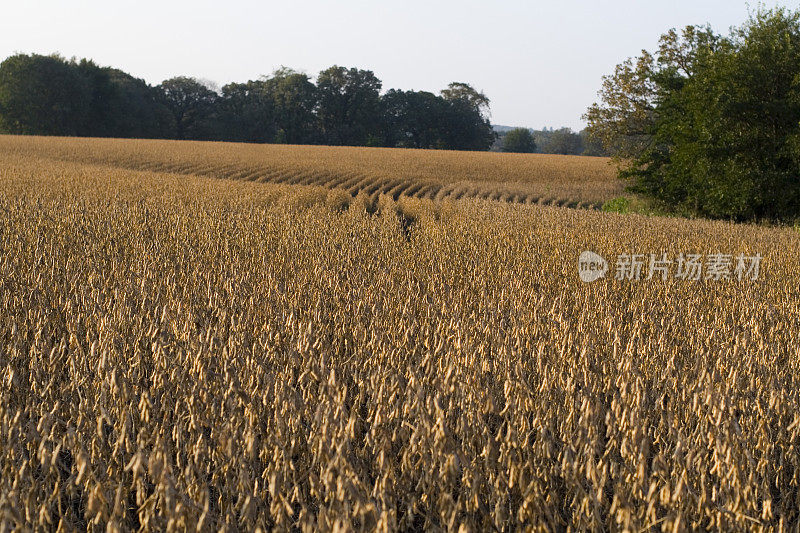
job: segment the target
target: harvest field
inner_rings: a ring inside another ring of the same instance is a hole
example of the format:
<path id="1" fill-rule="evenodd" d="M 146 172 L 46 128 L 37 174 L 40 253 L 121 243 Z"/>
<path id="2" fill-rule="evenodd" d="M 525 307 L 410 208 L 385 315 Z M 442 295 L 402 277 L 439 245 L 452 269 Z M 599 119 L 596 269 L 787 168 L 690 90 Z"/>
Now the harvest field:
<path id="1" fill-rule="evenodd" d="M 599 207 L 604 202 L 622 194 L 622 187 L 608 158 L 569 156 L 347 147 L 267 145 L 176 141 L 93 139 L 0 136 L 0 150 L 55 161 L 91 163 L 132 170 L 141 170 L 269 183 L 310 185 L 345 190 L 354 196 L 361 192 L 375 200 L 381 193 L 396 199 L 401 196 L 432 199 L 482 198 L 516 203 L 558 205 L 573 207 Z"/>
<path id="2" fill-rule="evenodd" d="M 295 148 L 142 141 L 93 141 L 3 137 L 0 148 L 0 529 L 215 530 L 449 530 L 456 531 L 565 530 L 686 531 L 699 529 L 796 531 L 800 522 L 800 298 L 797 263 L 800 235 L 792 229 L 640 216 L 457 197 L 441 191 L 503 185 L 543 196 L 596 203 L 618 193 L 605 168 L 590 160 L 484 154 L 450 154 L 358 149 Z M 758 280 L 603 279 L 586 285 L 578 277 L 577 258 L 586 249 L 610 258 L 626 252 L 762 255 Z M 296 183 L 317 183 L 315 175 L 385 183 L 372 193 L 406 177 L 431 192 L 355 197 L 333 187 L 248 182 L 277 180 L 266 168 Z"/>

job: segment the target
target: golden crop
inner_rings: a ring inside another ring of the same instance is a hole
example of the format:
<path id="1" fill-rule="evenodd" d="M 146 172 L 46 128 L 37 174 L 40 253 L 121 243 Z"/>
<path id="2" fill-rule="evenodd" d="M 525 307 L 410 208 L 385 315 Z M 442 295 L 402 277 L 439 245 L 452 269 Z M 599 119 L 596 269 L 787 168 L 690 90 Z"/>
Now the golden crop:
<path id="1" fill-rule="evenodd" d="M 797 266 L 800 236 L 791 229 L 635 216 L 469 199 L 438 201 L 381 195 L 376 203 L 329 188 L 254 183 L 142 170 L 148 159 L 171 166 L 218 156 L 226 164 L 253 164 L 250 154 L 270 149 L 296 164 L 318 150 L 275 148 L 173 143 L 4 139 L 0 145 L 0 529 L 65 530 L 448 530 L 457 531 L 564 530 L 685 531 L 701 529 L 795 531 L 800 520 L 800 298 Z M 759 253 L 764 257 L 758 281 L 603 280 L 586 285 L 577 278 L 577 255 L 588 248 L 608 257 L 621 253 Z M 319 152 L 318 168 L 356 168 L 363 151 Z"/>
<path id="2" fill-rule="evenodd" d="M 354 196 L 361 192 L 375 199 L 382 193 L 396 199 L 400 196 L 435 199 L 483 198 L 517 203 L 559 205 L 574 207 L 595 207 L 623 193 L 615 169 L 606 158 L 571 156 L 345 147 L 266 145 L 173 141 L 57 138 L 0 136 L 0 149 L 6 152 L 22 153 L 42 159 L 99 164 L 134 170 L 143 170 L 272 183 L 312 185 L 345 190 Z"/>

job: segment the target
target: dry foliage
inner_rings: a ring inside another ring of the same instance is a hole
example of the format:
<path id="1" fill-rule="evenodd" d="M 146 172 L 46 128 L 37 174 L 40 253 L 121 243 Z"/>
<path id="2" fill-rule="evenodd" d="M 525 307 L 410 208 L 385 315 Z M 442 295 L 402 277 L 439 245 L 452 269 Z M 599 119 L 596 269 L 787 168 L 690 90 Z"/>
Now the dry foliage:
<path id="1" fill-rule="evenodd" d="M 800 514 L 800 412 L 798 234 L 788 230 L 469 200 L 441 202 L 381 196 L 376 204 L 320 188 L 265 185 L 53 161 L 3 150 L 0 162 L 0 529 L 69 530 L 450 530 L 454 531 L 571 530 L 677 531 L 703 529 L 796 531 Z M 756 282 L 602 281 L 587 286 L 578 280 L 576 258 L 587 247 L 607 256 L 627 251 L 761 253 L 763 276 Z"/>
<path id="2" fill-rule="evenodd" d="M 572 156 L 373 148 L 269 145 L 173 141 L 57 138 L 0 136 L 0 151 L 28 154 L 38 158 L 106 165 L 118 168 L 164 172 L 271 183 L 311 185 L 344 190 L 354 196 L 362 192 L 375 200 L 381 194 L 397 199 L 401 196 L 432 199 L 482 198 L 515 203 L 557 205 L 573 207 L 599 207 L 603 202 L 621 195 L 623 186 L 616 178 L 616 170 L 606 158 Z"/>

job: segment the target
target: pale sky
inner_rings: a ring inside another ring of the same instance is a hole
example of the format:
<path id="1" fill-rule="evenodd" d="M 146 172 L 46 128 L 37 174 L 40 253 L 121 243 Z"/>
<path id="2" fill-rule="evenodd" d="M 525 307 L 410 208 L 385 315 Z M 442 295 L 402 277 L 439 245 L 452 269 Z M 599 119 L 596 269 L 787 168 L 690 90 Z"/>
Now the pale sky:
<path id="1" fill-rule="evenodd" d="M 255 79 L 283 65 L 314 75 L 333 64 L 372 70 L 383 82 L 384 90 L 391 88 L 438 91 L 452 81 L 468 82 L 491 98 L 492 123 L 517 126 L 583 128 L 580 116 L 595 99 L 603 75 L 611 73 L 616 64 L 644 49 L 654 50 L 660 34 L 673 27 L 709 23 L 719 33 L 746 20 L 749 5 L 742 0 L 600 0 L 526 1 L 420 0 L 256 1 L 152 0 L 58 1 L 27 0 L 4 3 L 0 20 L 0 60 L 16 52 L 47 54 L 57 52 L 66 57 L 91 58 L 101 65 L 117 67 L 152 84 L 179 74 L 208 79 L 221 86 L 228 82 Z M 782 5 L 796 10 L 800 0 L 763 3 L 768 7 Z"/>

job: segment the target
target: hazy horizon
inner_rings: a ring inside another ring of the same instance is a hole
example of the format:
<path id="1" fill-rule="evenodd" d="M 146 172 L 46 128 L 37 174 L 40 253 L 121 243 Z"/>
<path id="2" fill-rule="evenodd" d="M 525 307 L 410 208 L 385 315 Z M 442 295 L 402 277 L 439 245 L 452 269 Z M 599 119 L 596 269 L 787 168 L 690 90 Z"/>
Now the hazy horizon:
<path id="1" fill-rule="evenodd" d="M 104 66 L 119 68 L 154 85 L 172 76 L 185 75 L 211 81 L 217 85 L 257 78 L 283 65 L 314 75 L 333 64 L 371 70 L 384 82 L 382 87 L 437 92 L 453 81 L 468 82 L 491 98 L 492 123 L 505 126 L 582 128 L 581 114 L 595 100 L 602 76 L 612 72 L 615 65 L 645 49 L 654 50 L 660 34 L 673 27 L 709 23 L 718 33 L 747 20 L 747 2 L 679 0 L 668 5 L 644 4 L 631 0 L 579 0 L 566 4 L 514 2 L 500 5 L 463 1 L 385 3 L 351 0 L 336 3 L 316 1 L 299 4 L 238 1 L 225 3 L 223 11 L 213 2 L 120 2 L 110 5 L 92 0 L 67 4 L 48 0 L 35 3 L 16 3 L 8 6 L 0 27 L 0 60 L 16 53 L 58 53 L 65 57 L 89 58 Z M 799 6 L 788 2 L 764 2 L 766 8 L 781 4 L 793 9 Z"/>

